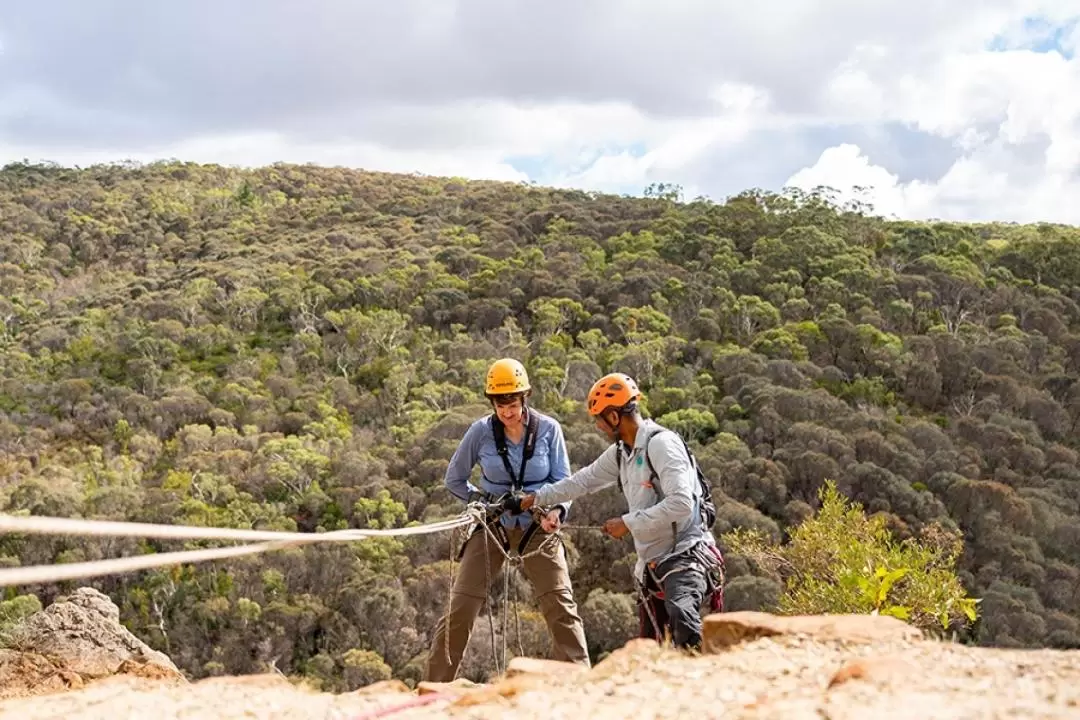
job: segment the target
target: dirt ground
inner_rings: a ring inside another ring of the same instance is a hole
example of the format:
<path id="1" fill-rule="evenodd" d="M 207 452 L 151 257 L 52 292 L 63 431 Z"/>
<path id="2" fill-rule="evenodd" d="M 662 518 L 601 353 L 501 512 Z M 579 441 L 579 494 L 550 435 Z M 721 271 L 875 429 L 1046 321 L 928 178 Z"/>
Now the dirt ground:
<path id="1" fill-rule="evenodd" d="M 0 720 L 156 718 L 199 720 L 217 718 L 359 720 L 375 717 L 409 720 L 421 718 L 503 718 L 547 720 L 597 718 L 760 718 L 853 720 L 857 718 L 970 719 L 1080 718 L 1080 651 L 984 649 L 910 638 L 853 639 L 790 633 L 744 640 L 693 658 L 647 641 L 633 641 L 590 669 L 517 659 L 501 681 L 484 686 L 423 687 L 419 693 L 393 681 L 342 695 L 314 692 L 276 676 L 212 678 L 190 684 L 123 676 L 93 682 L 82 688 L 0 702 Z M 408 704 L 414 705 L 389 714 L 371 713 Z"/>

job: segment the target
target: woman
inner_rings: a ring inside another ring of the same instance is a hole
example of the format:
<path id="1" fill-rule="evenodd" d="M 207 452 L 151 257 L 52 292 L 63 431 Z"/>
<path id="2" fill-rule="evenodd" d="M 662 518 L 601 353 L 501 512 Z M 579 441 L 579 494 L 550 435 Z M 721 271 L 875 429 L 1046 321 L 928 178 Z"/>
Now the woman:
<path id="1" fill-rule="evenodd" d="M 488 369 L 485 392 L 494 412 L 472 423 L 452 457 L 445 475 L 445 483 L 451 493 L 462 500 L 490 502 L 514 491 L 530 492 L 570 476 L 570 465 L 561 424 L 526 405 L 532 389 L 524 366 L 515 359 L 503 358 Z M 426 672 L 427 681 L 446 682 L 454 680 L 480 609 L 489 592 L 488 581 L 500 571 L 506 556 L 483 527 L 477 526 L 462 548 L 458 573 L 451 595 L 450 612 L 437 623 Z M 564 546 L 557 538 L 521 563 L 549 629 L 555 659 L 589 665 L 585 636 L 573 595 Z M 539 526 L 533 522 L 533 514 L 505 512 L 488 525 L 509 553 L 515 550 L 523 556 L 536 550 L 550 534 L 557 532 L 570 506 L 569 501 L 544 511 Z M 479 489 L 468 480 L 477 462 L 482 470 Z"/>

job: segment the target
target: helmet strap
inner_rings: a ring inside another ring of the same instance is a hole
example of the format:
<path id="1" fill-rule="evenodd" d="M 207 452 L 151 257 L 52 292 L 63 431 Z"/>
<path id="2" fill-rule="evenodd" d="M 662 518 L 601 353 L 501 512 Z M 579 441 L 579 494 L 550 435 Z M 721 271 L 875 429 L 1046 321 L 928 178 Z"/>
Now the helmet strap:
<path id="1" fill-rule="evenodd" d="M 620 412 L 619 419 L 613 426 L 607 419 L 606 413 L 613 408 L 608 408 L 600 414 L 600 418 L 606 427 L 610 429 L 617 437 L 616 442 L 618 441 L 619 431 L 619 427 L 622 421 L 622 416 Z"/>
<path id="2" fill-rule="evenodd" d="M 630 402 L 629 406 L 624 406 L 620 408 L 611 408 L 617 412 L 618 419 L 614 426 L 604 418 L 605 424 L 617 435 L 616 443 L 621 442 L 622 438 L 621 428 L 622 424 L 629 416 L 634 414 L 636 410 L 636 404 Z"/>

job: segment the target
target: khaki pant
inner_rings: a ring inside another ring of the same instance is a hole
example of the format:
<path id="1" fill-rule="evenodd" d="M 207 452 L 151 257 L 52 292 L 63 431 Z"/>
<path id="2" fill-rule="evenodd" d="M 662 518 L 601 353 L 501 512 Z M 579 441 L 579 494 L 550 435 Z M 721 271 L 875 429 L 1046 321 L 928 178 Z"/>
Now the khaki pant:
<path id="1" fill-rule="evenodd" d="M 489 535 L 485 546 L 486 531 L 481 530 L 470 536 L 466 543 L 451 596 L 451 607 L 448 615 L 441 618 L 436 627 L 427 666 L 425 679 L 434 682 L 448 682 L 454 680 L 470 638 L 475 620 L 489 592 L 488 579 L 494 579 L 506 560 L 498 542 Z M 560 538 L 547 543 L 544 550 L 523 560 L 521 566 L 532 587 L 536 601 L 549 629 L 555 659 L 590 666 L 583 626 L 572 591 L 565 551 Z M 523 556 L 536 550 L 550 535 L 538 527 L 523 552 Z M 512 552 L 517 549 L 525 530 L 515 527 L 506 530 Z M 447 625 L 449 625 L 449 658 L 447 658 Z"/>

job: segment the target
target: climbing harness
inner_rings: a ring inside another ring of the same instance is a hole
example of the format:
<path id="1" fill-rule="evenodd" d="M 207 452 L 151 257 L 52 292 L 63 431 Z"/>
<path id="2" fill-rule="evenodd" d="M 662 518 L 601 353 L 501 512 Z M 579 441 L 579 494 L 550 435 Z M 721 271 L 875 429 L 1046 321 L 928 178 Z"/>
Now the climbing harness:
<path id="1" fill-rule="evenodd" d="M 655 561 L 647 563 L 645 568 L 646 578 L 634 578 L 639 603 L 647 613 L 652 629 L 651 634 L 658 642 L 662 642 L 664 634 L 656 617 L 654 602 L 663 603 L 665 599 L 664 582 L 672 573 L 693 569 L 702 572 L 706 586 L 703 594 L 702 605 L 707 604 L 709 611 L 714 613 L 723 612 L 724 604 L 724 576 L 725 564 L 722 554 L 714 544 L 702 541 L 678 555 L 665 558 L 663 563 Z M 659 578 L 655 572 L 659 565 L 674 561 L 671 566 Z M 640 635 L 645 636 L 644 618 L 641 618 Z"/>
<path id="2" fill-rule="evenodd" d="M 536 440 L 539 430 L 539 416 L 525 406 L 525 410 L 528 414 L 523 440 L 523 455 L 521 465 L 516 477 L 510 460 L 508 447 L 506 442 L 505 427 L 495 412 L 490 417 L 489 423 L 491 427 L 497 451 L 501 458 L 511 483 L 511 491 L 519 491 L 523 489 L 525 472 L 527 463 L 534 453 Z"/>
<path id="3" fill-rule="evenodd" d="M 670 557 L 664 560 L 677 560 L 674 566 L 658 579 L 651 573 L 658 563 L 653 562 L 648 565 L 646 570 L 657 586 L 656 592 L 648 589 L 639 578 L 635 578 L 639 601 L 648 612 L 655 636 L 659 641 L 661 633 L 653 609 L 652 597 L 663 601 L 663 580 L 674 571 L 695 568 L 703 573 L 706 584 L 704 597 L 711 612 L 723 612 L 724 601 L 725 562 L 719 549 L 713 543 L 699 542 L 676 557 Z M 703 528 L 709 529 L 715 524 L 716 512 L 709 482 L 705 477 L 696 458 L 680 433 L 663 428 L 651 428 L 644 439 L 644 457 L 650 471 L 651 485 L 657 497 L 657 502 L 662 502 L 664 498 L 658 474 L 649 457 L 649 442 L 658 432 L 672 432 L 680 439 L 696 476 L 700 494 L 697 502 L 699 517 Z M 629 453 L 629 449 L 620 441 L 616 452 L 619 473 L 617 479 L 618 488 L 622 490 L 621 472 L 624 452 Z M 673 541 L 677 544 L 678 539 L 677 524 L 672 522 Z"/>

